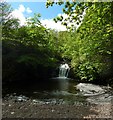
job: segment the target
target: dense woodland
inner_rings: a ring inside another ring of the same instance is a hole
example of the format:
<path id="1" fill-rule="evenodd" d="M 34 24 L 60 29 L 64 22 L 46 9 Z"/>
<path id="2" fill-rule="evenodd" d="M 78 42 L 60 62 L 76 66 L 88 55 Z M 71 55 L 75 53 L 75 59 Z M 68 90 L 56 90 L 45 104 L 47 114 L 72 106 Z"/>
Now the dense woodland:
<path id="1" fill-rule="evenodd" d="M 3 63 L 3 83 L 11 81 L 15 81 L 20 80 L 20 81 L 27 80 L 25 81 L 41 80 L 53 77 L 53 76 L 57 76 L 58 68 L 61 62 L 64 61 L 69 64 L 71 70 L 69 76 L 75 80 L 82 82 L 94 82 L 98 84 L 113 84 L 113 2 L 85 3 L 76 3 L 64 2 L 66 3 L 59 2 L 58 5 L 65 4 L 63 11 L 65 14 L 69 15 L 69 19 L 63 20 L 63 16 L 53 19 L 57 22 L 58 20 L 62 21 L 62 24 L 66 25 L 68 29 L 67 31 L 61 31 L 59 32 L 54 30 L 48 29 L 41 25 L 40 19 L 40 14 L 35 14 L 33 18 L 26 20 L 28 21 L 27 25 L 23 26 L 19 26 L 19 22 L 17 19 L 13 19 L 9 14 L 10 14 L 12 10 L 10 5 L 6 3 L 0 3 L 1 5 L 0 11 L 2 11 L 1 17 L 2 37 L 2 45 L 3 53 L 2 51 Z M 68 21 L 73 21 L 73 23 L 81 24 L 77 30 L 73 25 L 70 27 L 68 25 Z M 85 9 L 86 14 L 81 22 L 80 17 Z M 54 3 L 47 2 L 47 7 L 54 5 Z"/>

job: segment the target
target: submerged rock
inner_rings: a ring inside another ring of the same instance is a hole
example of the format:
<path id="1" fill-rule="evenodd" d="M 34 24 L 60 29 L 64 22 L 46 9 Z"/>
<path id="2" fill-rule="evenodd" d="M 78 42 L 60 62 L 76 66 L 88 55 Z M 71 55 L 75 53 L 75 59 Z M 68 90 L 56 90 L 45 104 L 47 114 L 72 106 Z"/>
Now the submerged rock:
<path id="1" fill-rule="evenodd" d="M 52 93 L 51 91 L 51 95 L 62 96 L 60 95 L 65 96 L 67 96 L 76 95 L 67 91 L 53 91 Z"/>

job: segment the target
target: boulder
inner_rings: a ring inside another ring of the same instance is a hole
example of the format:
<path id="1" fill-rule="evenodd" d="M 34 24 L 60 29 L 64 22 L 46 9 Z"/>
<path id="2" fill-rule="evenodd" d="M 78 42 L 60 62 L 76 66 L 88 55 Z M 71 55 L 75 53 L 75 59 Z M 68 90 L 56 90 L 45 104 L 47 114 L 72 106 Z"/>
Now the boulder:
<path id="1" fill-rule="evenodd" d="M 105 91 L 103 88 L 98 85 L 91 84 L 87 83 L 78 83 L 80 84 L 76 85 L 76 89 L 80 91 L 83 95 L 96 95 L 104 93 Z"/>

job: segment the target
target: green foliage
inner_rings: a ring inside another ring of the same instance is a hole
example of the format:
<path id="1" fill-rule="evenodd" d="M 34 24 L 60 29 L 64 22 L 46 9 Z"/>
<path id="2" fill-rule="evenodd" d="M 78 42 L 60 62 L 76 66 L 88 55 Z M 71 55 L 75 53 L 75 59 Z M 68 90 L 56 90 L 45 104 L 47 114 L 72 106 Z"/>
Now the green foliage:
<path id="1" fill-rule="evenodd" d="M 110 55 L 112 50 L 113 50 L 111 46 L 112 46 L 111 39 L 110 41 L 111 34 L 109 34 L 107 29 L 105 29 L 109 26 L 110 29 L 111 27 L 111 15 L 109 14 L 107 14 L 107 17 L 102 15 L 106 15 L 107 9 L 109 12 L 110 6 L 110 4 L 108 3 L 104 3 L 98 4 L 100 3 L 96 3 L 90 7 L 87 11 L 87 13 L 84 19 L 83 23 L 77 31 L 78 35 L 79 45 L 79 62 L 80 62 L 78 75 L 79 75 L 81 79 L 85 78 L 89 80 L 94 80 L 99 78 L 96 77 L 100 74 L 102 74 L 102 71 L 105 71 L 109 69 L 111 65 L 108 63 L 111 63 L 110 58 L 111 60 L 111 55 Z M 90 67 L 91 69 L 88 69 L 87 70 L 87 66 Z M 107 8 L 105 12 L 104 9 L 106 8 Z M 101 10 L 101 12 L 97 12 Z M 95 68 L 96 69 L 93 69 L 91 68 Z M 110 25 L 105 25 L 108 24 Z M 108 61 L 110 62 L 105 62 Z M 96 5 L 96 9 L 95 7 Z M 109 79 L 108 77 L 107 79 Z M 88 64 L 89 63 L 91 64 Z"/>
<path id="2" fill-rule="evenodd" d="M 19 26 L 18 21 L 18 20 L 11 18 L 7 18 L 7 21 L 3 21 L 5 22 L 2 24 L 2 37 L 3 57 L 3 81 L 5 80 L 7 81 L 12 80 L 31 79 L 36 79 L 46 77 L 50 77 L 52 72 L 51 71 L 54 67 L 55 69 L 57 64 L 56 64 L 59 60 L 58 61 L 58 57 L 60 57 L 59 53 L 57 51 L 56 43 L 54 42 L 56 38 L 56 34 L 54 31 L 47 29 L 41 25 L 41 23 L 39 20 L 40 14 L 35 14 L 34 17 L 28 20 L 28 24 L 25 26 Z M 6 16 L 3 17 L 6 19 Z"/>
<path id="3" fill-rule="evenodd" d="M 86 61 L 86 62 L 79 64 L 79 66 L 77 70 L 77 75 L 82 79 L 80 80 L 87 81 L 92 81 L 96 79 L 97 79 L 99 71 L 98 72 L 98 68 L 93 62 L 92 64 L 90 60 L 90 62 Z M 96 64 L 98 65 L 97 62 Z"/>
<path id="4" fill-rule="evenodd" d="M 1 10 L 0 19 L 1 17 L 0 22 L 1 23 L 3 24 L 7 22 L 7 20 L 9 20 L 11 16 L 8 15 L 10 14 L 12 10 L 11 6 L 7 3 L 5 2 L 1 2 L 0 5 L 0 12 Z"/>
<path id="5" fill-rule="evenodd" d="M 35 14 L 34 17 L 28 20 L 28 24 L 25 26 L 19 26 L 18 20 L 5 17 L 6 14 L 4 14 L 5 21 L 4 21 L 2 26 L 3 30 L 2 36 L 3 48 L 3 79 L 8 79 L 6 80 L 13 79 L 37 79 L 41 77 L 50 77 L 53 69 L 57 68 L 59 62 L 63 59 L 67 61 L 70 65 L 73 72 L 73 77 L 77 76 L 81 81 L 94 81 L 101 78 L 103 80 L 104 78 L 112 80 L 113 76 L 112 74 L 113 68 L 113 42 L 112 38 L 113 34 L 113 17 L 110 11 L 113 11 L 113 3 L 77 3 L 71 2 L 66 1 L 64 10 L 62 11 L 70 17 L 65 20 L 65 22 L 63 16 L 60 16 L 54 19 L 57 23 L 58 20 L 68 27 L 69 27 L 68 22 L 69 21 L 80 24 L 80 16 L 86 8 L 86 14 L 84 18 L 80 27 L 76 31 L 73 27 L 73 31 L 70 30 L 57 32 L 53 30 L 47 29 L 43 26 L 39 20 L 40 14 Z M 47 8 L 50 4 L 52 6 L 54 3 L 50 3 L 50 1 L 47 2 Z M 61 0 L 58 4 L 60 5 L 64 3 Z"/>
<path id="6" fill-rule="evenodd" d="M 63 58 L 67 58 L 71 60 L 71 66 L 75 72 L 75 75 L 79 77 L 81 80 L 90 81 L 95 80 L 99 78 L 103 79 L 109 79 L 113 78 L 111 71 L 113 70 L 113 56 L 113 44 L 112 40 L 113 32 L 113 2 L 109 3 L 84 3 L 70 2 L 68 1 L 64 3 L 64 5 L 63 12 L 69 16 L 65 19 L 61 17 L 54 18 L 55 22 L 60 21 L 62 21 L 62 24 L 66 26 L 66 27 L 70 29 L 68 22 L 72 22 L 73 20 L 73 24 L 77 23 L 78 24 L 82 23 L 80 27 L 75 31 L 69 32 L 69 35 L 66 33 L 60 37 L 61 41 L 63 41 L 63 44 L 61 45 L 62 55 Z M 84 17 L 83 21 L 79 20 L 84 11 L 86 11 L 86 15 Z M 50 0 L 48 6 L 51 5 L 51 4 Z M 52 5 L 54 4 L 53 2 Z M 65 37 L 62 36 L 67 36 Z"/>
<path id="7" fill-rule="evenodd" d="M 81 22 L 81 18 L 84 11 L 87 7 L 88 6 L 90 5 L 88 4 L 86 4 L 78 2 L 72 2 L 68 0 L 65 2 L 64 2 L 61 0 L 60 0 L 56 2 L 50 1 L 52 0 L 47 0 L 46 5 L 47 9 L 49 6 L 53 6 L 55 4 L 60 5 L 64 4 L 63 10 L 62 8 L 63 13 L 67 15 L 67 18 L 63 18 L 63 16 L 62 15 L 55 18 L 54 19 L 55 22 L 62 21 L 62 24 L 66 26 L 68 30 L 69 29 L 76 29 L 74 27 L 75 23 L 79 25 Z M 69 21 L 71 23 L 71 27 L 69 26 L 68 25 Z"/>

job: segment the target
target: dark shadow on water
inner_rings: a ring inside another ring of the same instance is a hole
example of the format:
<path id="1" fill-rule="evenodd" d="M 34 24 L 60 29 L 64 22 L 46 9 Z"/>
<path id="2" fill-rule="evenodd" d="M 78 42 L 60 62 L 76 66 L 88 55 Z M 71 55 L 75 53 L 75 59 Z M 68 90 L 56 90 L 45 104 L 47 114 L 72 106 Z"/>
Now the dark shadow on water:
<path id="1" fill-rule="evenodd" d="M 76 88 L 76 84 L 75 80 L 74 80 L 67 78 L 59 78 L 55 77 L 57 78 L 53 78 L 45 80 L 41 80 L 33 81 L 33 80 L 28 82 L 23 81 L 13 82 L 3 85 L 2 95 L 3 97 L 4 98 L 7 94 L 12 95 L 15 93 L 17 97 L 18 96 L 22 95 L 32 99 L 36 99 L 46 101 L 51 99 L 52 100 L 62 100 L 66 102 L 67 103 L 72 103 L 72 104 L 77 102 L 78 103 L 82 102 L 80 103 L 88 102 L 87 99 L 90 102 L 97 103 L 100 98 L 100 100 L 106 98 L 106 100 L 110 98 L 110 97 L 107 93 L 104 97 L 103 95 L 99 97 L 100 96 L 84 96 L 80 94 L 78 93 L 80 93 Z M 89 98 L 89 99 L 86 98 L 90 97 Z"/>
<path id="2" fill-rule="evenodd" d="M 110 109 L 108 110 L 107 110 L 106 114 L 111 115 L 112 113 L 112 107 L 113 101 L 111 102 L 111 106 L 107 106 L 109 105 L 101 102 L 103 105 L 100 104 L 98 100 L 102 98 L 102 101 L 105 97 L 107 99 L 110 97 L 108 96 L 95 96 L 89 97 L 89 98 L 85 96 L 81 96 L 77 95 L 78 92 L 75 87 L 77 83 L 76 84 L 75 80 L 70 79 L 58 78 L 53 78 L 51 79 L 44 80 L 40 81 L 24 82 L 13 82 L 3 86 L 3 97 L 7 96 L 7 94 L 12 95 L 14 95 L 14 93 L 17 93 L 15 94 L 17 96 L 16 99 L 18 99 L 18 96 L 22 95 L 23 96 L 27 96 L 25 97 L 31 98 L 31 102 L 35 101 L 43 104 L 47 104 L 50 105 L 48 103 L 56 105 L 56 104 L 60 104 L 60 105 L 64 104 L 77 106 L 80 107 L 80 111 L 78 108 L 77 111 L 78 113 L 86 118 L 97 116 L 101 116 L 105 117 L 104 112 L 106 107 Z M 71 114 L 71 112 L 67 112 L 66 114 Z M 76 114 L 76 111 L 74 107 L 75 112 Z M 15 96 L 14 99 L 15 100 Z M 89 99 L 89 103 L 88 101 Z M 85 110 L 85 114 L 84 112 Z M 98 104 L 95 104 L 96 103 Z M 72 108 L 71 109 L 72 111 Z M 96 110 L 98 111 L 95 111 Z M 99 111 L 101 112 L 98 112 Z"/>
<path id="3" fill-rule="evenodd" d="M 46 99 L 50 98 L 53 98 L 58 97 L 56 98 L 62 97 L 60 98 L 64 97 L 69 96 L 69 100 L 71 95 L 72 97 L 74 93 L 75 95 L 76 93 L 75 87 L 76 83 L 74 80 L 67 78 L 66 79 L 62 78 L 51 78 L 53 79 L 42 80 L 41 82 L 41 80 L 26 82 L 19 81 L 17 82 L 13 82 L 3 85 L 3 93 L 2 91 L 3 97 L 7 94 L 11 94 L 16 93 L 16 95 L 24 95 L 31 98 L 35 99 L 48 98 Z"/>

